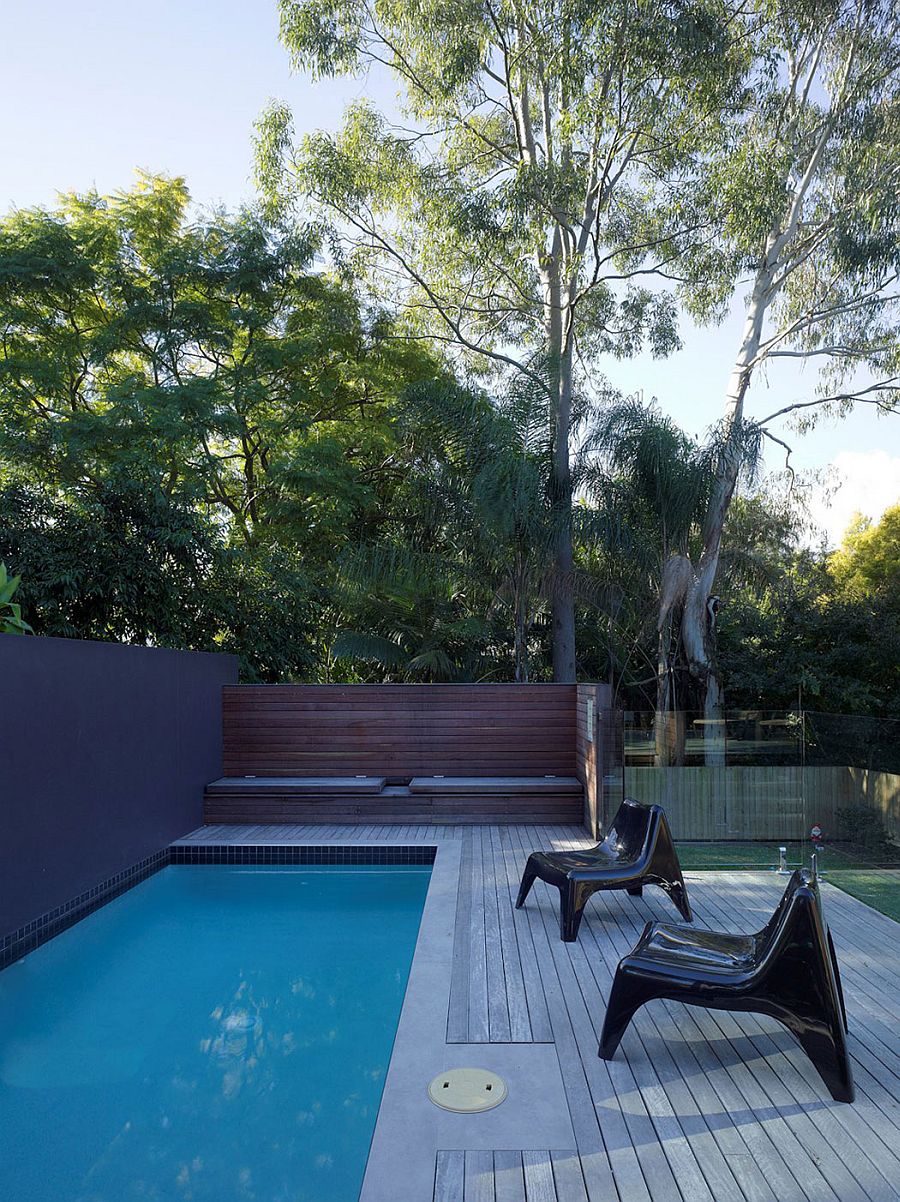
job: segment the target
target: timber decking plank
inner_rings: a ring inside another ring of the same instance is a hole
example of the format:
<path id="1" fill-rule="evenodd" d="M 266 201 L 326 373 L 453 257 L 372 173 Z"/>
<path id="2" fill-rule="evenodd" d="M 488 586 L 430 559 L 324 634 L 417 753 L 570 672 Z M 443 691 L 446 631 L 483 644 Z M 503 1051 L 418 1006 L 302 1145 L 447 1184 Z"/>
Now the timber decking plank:
<path id="1" fill-rule="evenodd" d="M 509 1022 L 509 1037 L 512 1042 L 537 1042 L 529 1016 L 521 957 L 512 910 L 509 904 L 507 877 L 497 828 L 493 827 L 487 832 L 492 868 L 492 884 L 494 889 L 506 991 Z"/>
<path id="2" fill-rule="evenodd" d="M 533 1040 L 537 1042 L 553 1042 L 553 1034 L 540 970 L 526 912 L 514 909 L 520 878 L 520 871 L 517 851 L 510 846 L 510 828 L 499 828 L 496 836 L 499 847 L 499 864 L 506 877 L 506 893 L 502 908 L 511 914 L 522 977 L 523 993 Z"/>
<path id="3" fill-rule="evenodd" d="M 464 1196 L 465 1202 L 496 1202 L 494 1184 L 493 1152 L 489 1150 L 465 1151 L 465 1183 Z"/>
<path id="4" fill-rule="evenodd" d="M 502 1043 L 511 1041 L 511 1030 L 509 1006 L 509 988 L 505 970 L 493 855 L 490 839 L 490 829 L 482 827 L 479 832 L 482 867 L 485 929 L 485 944 L 487 976 L 489 1041 Z"/>
<path id="5" fill-rule="evenodd" d="M 436 1155 L 435 1180 L 433 1202 L 462 1202 L 464 1195 L 465 1169 L 465 1153 L 461 1151 L 445 1151 L 439 1150 Z"/>
<path id="6" fill-rule="evenodd" d="M 522 1156 L 527 1202 L 557 1202 L 557 1193 L 554 1182 L 550 1151 L 524 1150 Z"/>
<path id="7" fill-rule="evenodd" d="M 561 1202 L 587 1202 L 587 1195 L 580 1160 L 577 1152 L 551 1151 L 550 1155 L 557 1200 Z"/>
<path id="8" fill-rule="evenodd" d="M 471 936 L 470 931 L 472 888 L 472 832 L 467 830 L 462 837 L 460 870 L 454 937 L 447 1033 L 448 1043 L 469 1043 L 468 1002 L 468 983 L 470 975 L 470 962 Z"/>
<path id="9" fill-rule="evenodd" d="M 480 843 L 480 831 L 473 831 L 472 844 L 472 893 L 470 915 L 470 951 L 468 993 L 468 1042 L 490 1042 L 490 1035 L 486 946 L 484 890 L 484 869 Z"/>
<path id="10" fill-rule="evenodd" d="M 494 1178 L 496 1202 L 529 1202 L 526 1198 L 524 1172 L 521 1152 L 512 1150 L 499 1150 L 494 1152 Z"/>

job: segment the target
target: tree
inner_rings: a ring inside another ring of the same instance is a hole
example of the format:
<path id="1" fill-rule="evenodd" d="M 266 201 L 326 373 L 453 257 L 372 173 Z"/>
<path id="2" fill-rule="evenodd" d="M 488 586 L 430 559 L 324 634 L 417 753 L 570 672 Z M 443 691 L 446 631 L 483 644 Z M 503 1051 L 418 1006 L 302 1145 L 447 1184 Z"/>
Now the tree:
<path id="1" fill-rule="evenodd" d="M 253 211 L 191 218 L 183 181 L 143 176 L 128 193 L 63 197 L 57 209 L 15 211 L 0 223 L 0 531 L 6 556 L 26 573 L 23 593 L 42 632 L 239 649 L 249 675 L 282 676 L 315 670 L 314 608 L 327 609 L 331 566 L 354 529 L 376 530 L 405 471 L 390 408 L 410 383 L 447 374 L 434 358 L 404 341 L 384 314 L 362 307 L 349 283 L 309 270 L 316 242 L 304 227 L 270 225 Z"/>
<path id="2" fill-rule="evenodd" d="M 722 125 L 744 101 L 739 85 L 745 62 L 744 5 L 716 0 L 684 0 L 640 5 L 620 0 L 587 4 L 579 0 L 480 0 L 462 7 L 426 0 L 280 0 L 281 35 L 295 66 L 322 77 L 387 65 L 401 85 L 404 124 L 393 125 L 363 103 L 351 107 L 340 135 L 315 134 L 292 150 L 289 111 L 276 104 L 259 124 L 259 179 L 269 195 L 312 197 L 328 221 L 338 257 L 366 276 L 376 295 L 399 307 L 418 334 L 446 345 L 472 370 L 520 373 L 544 389 L 549 414 L 550 504 L 554 513 L 553 570 L 558 582 L 552 604 L 554 677 L 575 679 L 574 557 L 571 518 L 574 396 L 597 354 L 629 355 L 646 343 L 658 355 L 677 345 L 672 292 L 647 288 L 647 279 L 673 277 L 708 234 L 692 198 L 720 140 Z"/>
<path id="3" fill-rule="evenodd" d="M 743 331 L 726 393 L 716 478 L 704 519 L 702 548 L 682 580 L 683 638 L 691 669 L 704 694 L 706 717 L 720 720 L 723 707 L 721 675 L 716 656 L 716 627 L 709 617 L 725 527 L 748 441 L 754 430 L 784 446 L 768 427 L 791 412 L 804 422 L 823 410 L 842 412 L 861 402 L 892 411 L 899 395 L 897 312 L 900 245 L 897 198 L 900 164 L 900 14 L 891 0 L 780 0 L 760 27 L 754 78 L 755 102 L 743 125 L 743 135 L 714 179 L 710 204 L 722 212 L 721 235 L 706 268 L 710 286 L 684 292 L 697 316 L 718 313 L 735 271 L 748 274 L 750 288 Z M 751 419 L 745 414 L 748 392 L 762 365 L 788 356 L 823 364 L 817 396 L 792 402 L 763 417 Z"/>
<path id="4" fill-rule="evenodd" d="M 454 641 L 458 647 L 452 659 L 444 654 L 440 670 L 451 675 L 461 670 L 466 680 L 505 672 L 511 645 L 514 680 L 527 682 L 531 676 L 534 635 L 556 586 L 549 555 L 555 525 L 546 487 L 549 475 L 546 396 L 521 377 L 505 392 L 491 398 L 481 390 L 430 382 L 410 388 L 399 411 L 402 438 L 420 453 L 406 482 L 400 508 L 414 521 L 384 532 L 390 539 L 379 546 L 364 545 L 346 558 L 348 573 L 357 590 L 398 598 L 402 595 L 421 598 L 430 581 L 439 597 L 454 598 L 457 616 L 437 628 L 430 622 L 414 641 L 436 650 L 438 642 Z M 340 647 L 384 664 L 396 663 L 411 634 L 407 617 L 401 625 L 395 621 L 387 643 L 376 643 L 362 630 L 343 635 Z M 466 630 L 474 645 L 470 654 L 460 652 L 459 602 L 464 598 L 471 617 Z M 436 667 L 418 651 L 411 663 L 433 672 Z M 382 606 L 376 624 L 379 629 L 392 609 Z M 420 620 L 433 612 L 431 606 L 417 605 Z"/>
<path id="5" fill-rule="evenodd" d="M 278 533 L 305 540 L 346 525 L 349 515 L 370 496 L 390 442 L 385 405 L 407 382 L 441 373 L 435 360 L 393 338 L 385 315 L 365 313 L 349 287 L 308 270 L 316 243 L 306 229 L 269 227 L 252 211 L 191 224 L 187 219 L 188 194 L 182 181 L 142 176 L 136 188 L 112 197 L 66 196 L 57 212 L 18 211 L 0 227 L 0 311 L 4 320 L 0 368 L 0 454 L 58 484 L 98 484 L 112 473 L 152 482 L 168 496 L 178 495 L 205 505 L 247 544 Z M 363 412 L 379 419 L 360 424 Z"/>
<path id="6" fill-rule="evenodd" d="M 830 568 L 841 587 L 862 597 L 871 597 L 881 593 L 900 603 L 900 503 L 886 510 L 877 524 L 858 514 L 845 534 L 841 548 L 830 557 Z"/>
<path id="7" fill-rule="evenodd" d="M 723 611 L 719 629 L 722 666 L 733 707 L 784 709 L 806 708 L 837 714 L 857 714 L 893 718 L 900 702 L 900 609 L 895 598 L 879 593 L 866 598 L 845 589 L 831 573 L 828 556 L 812 549 L 795 550 L 774 556 L 770 579 L 734 588 L 732 603 Z"/>
<path id="8" fill-rule="evenodd" d="M 662 753 L 665 718 L 669 711 L 688 708 L 689 703 L 675 684 L 680 672 L 681 649 L 679 623 L 681 601 L 677 566 L 687 561 L 695 543 L 699 521 L 708 502 L 715 449 L 695 442 L 654 407 L 646 407 L 638 400 L 630 400 L 609 407 L 593 436 L 592 445 L 600 455 L 600 472 L 594 479 L 594 494 L 604 498 L 611 482 L 616 486 L 617 502 L 642 534 L 629 540 L 644 562 L 647 599 L 659 597 L 656 712 L 658 716 L 658 751 Z"/>

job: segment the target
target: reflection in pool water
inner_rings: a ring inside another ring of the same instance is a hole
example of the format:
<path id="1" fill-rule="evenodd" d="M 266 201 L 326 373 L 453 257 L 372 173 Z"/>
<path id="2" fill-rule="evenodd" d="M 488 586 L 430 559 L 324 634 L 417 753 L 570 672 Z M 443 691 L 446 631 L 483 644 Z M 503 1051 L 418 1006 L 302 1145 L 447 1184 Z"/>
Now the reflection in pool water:
<path id="1" fill-rule="evenodd" d="M 255 868 L 171 866 L 0 974 L 0 1124 L 2 1197 L 22 1202 L 350 1202 L 358 1195 L 430 874 L 423 867 L 299 867 Z"/>

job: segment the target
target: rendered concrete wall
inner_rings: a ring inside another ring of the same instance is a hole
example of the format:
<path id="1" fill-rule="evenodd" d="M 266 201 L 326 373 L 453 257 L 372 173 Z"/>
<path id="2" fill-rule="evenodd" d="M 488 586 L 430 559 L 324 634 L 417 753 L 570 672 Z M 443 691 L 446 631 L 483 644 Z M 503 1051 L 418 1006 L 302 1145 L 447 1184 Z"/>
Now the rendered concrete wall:
<path id="1" fill-rule="evenodd" d="M 221 762 L 221 688 L 237 680 L 237 660 L 231 656 L 62 639 L 0 635 L 0 890 L 0 935 L 10 932 L 157 851 L 202 822 L 203 786 L 219 774 Z"/>

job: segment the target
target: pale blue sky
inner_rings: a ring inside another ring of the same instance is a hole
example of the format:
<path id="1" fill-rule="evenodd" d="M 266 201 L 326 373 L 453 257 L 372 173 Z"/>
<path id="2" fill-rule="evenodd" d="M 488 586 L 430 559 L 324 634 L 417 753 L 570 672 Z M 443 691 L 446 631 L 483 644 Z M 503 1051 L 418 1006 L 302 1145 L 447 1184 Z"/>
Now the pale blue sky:
<path id="1" fill-rule="evenodd" d="M 275 0 L 157 0 L 152 5 L 131 0 L 20 0 L 4 7 L 4 68 L 0 78 L 0 209 L 52 203 L 57 190 L 114 190 L 129 186 L 135 167 L 184 175 L 197 203 L 234 205 L 251 197 L 251 124 L 270 96 L 291 104 L 298 131 L 337 127 L 346 103 L 363 94 L 385 108 L 393 104 L 394 86 L 386 77 L 313 83 L 289 72 L 286 56 L 278 42 Z M 793 462 L 798 469 L 821 469 L 833 464 L 845 480 L 829 510 L 817 505 L 818 518 L 834 537 L 856 507 L 875 516 L 900 497 L 900 416 L 881 420 L 866 406 L 844 421 L 826 423 L 808 435 L 786 435 L 796 448 Z M 618 387 L 652 396 L 688 430 L 700 434 L 717 419 L 741 324 L 738 307 L 723 327 L 704 330 L 683 329 L 684 350 L 660 363 L 643 356 L 625 364 L 608 363 L 606 372 Z M 759 417 L 813 391 L 813 372 L 801 373 L 794 361 L 785 361 L 753 386 L 750 413 Z M 779 456 L 769 454 L 769 464 L 780 466 Z"/>

